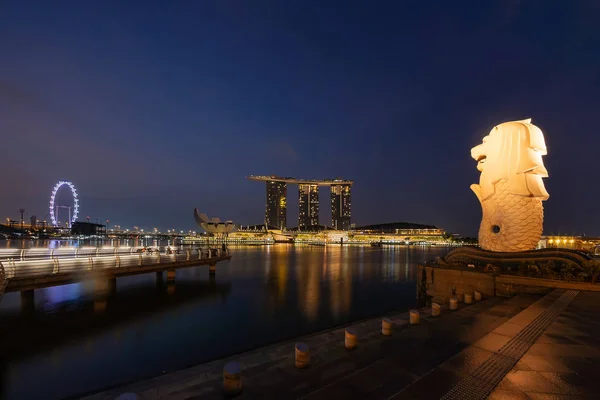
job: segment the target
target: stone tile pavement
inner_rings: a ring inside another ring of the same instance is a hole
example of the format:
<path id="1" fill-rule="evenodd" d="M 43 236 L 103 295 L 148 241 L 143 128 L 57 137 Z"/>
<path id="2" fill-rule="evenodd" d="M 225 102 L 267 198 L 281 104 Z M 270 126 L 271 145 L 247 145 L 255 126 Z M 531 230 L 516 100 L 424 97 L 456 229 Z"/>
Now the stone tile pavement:
<path id="1" fill-rule="evenodd" d="M 581 292 L 530 348 L 515 367 L 509 372 L 488 399 L 494 400 L 523 399 L 539 400 L 596 399 L 600 398 L 600 292 Z"/>
<path id="2" fill-rule="evenodd" d="M 528 349 L 510 370 L 488 396 L 490 400 L 582 399 L 593 399 L 600 398 L 600 292 L 579 292 L 563 311 L 547 326 L 536 340 L 527 344 Z M 453 397 L 449 395 L 458 382 L 469 382 L 474 390 L 479 385 L 486 385 L 485 381 L 473 379 L 474 372 L 494 355 L 498 355 L 504 345 L 530 324 L 557 300 L 565 291 L 555 290 L 488 334 L 390 398 L 395 400 L 406 399 L 447 399 L 454 398 L 469 399 L 482 398 L 475 396 Z"/>

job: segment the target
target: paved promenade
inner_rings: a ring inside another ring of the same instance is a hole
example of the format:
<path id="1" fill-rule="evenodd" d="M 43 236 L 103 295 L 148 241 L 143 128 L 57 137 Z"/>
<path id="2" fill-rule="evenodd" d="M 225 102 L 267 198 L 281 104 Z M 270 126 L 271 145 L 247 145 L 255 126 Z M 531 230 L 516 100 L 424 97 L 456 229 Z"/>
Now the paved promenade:
<path id="1" fill-rule="evenodd" d="M 219 360 L 87 397 L 91 399 L 112 399 L 123 393 L 134 392 L 142 399 L 221 399 L 222 367 L 232 359 L 241 363 L 244 389 L 238 399 L 474 399 L 489 397 L 493 399 L 575 399 L 594 398 L 600 378 L 600 293 L 555 290 L 546 296 L 520 295 L 509 299 L 491 298 L 469 306 L 462 304 L 457 312 L 442 308 L 442 317 L 430 317 L 428 310 L 421 310 L 421 325 L 409 326 L 407 313 L 389 316 L 394 323 L 394 334 L 388 337 L 381 336 L 381 319 L 377 318 L 353 325 L 357 330 L 359 345 L 354 351 L 344 349 L 344 328 L 323 332 Z M 309 368 L 299 370 L 294 367 L 294 344 L 299 341 L 308 343 L 312 360 Z"/>

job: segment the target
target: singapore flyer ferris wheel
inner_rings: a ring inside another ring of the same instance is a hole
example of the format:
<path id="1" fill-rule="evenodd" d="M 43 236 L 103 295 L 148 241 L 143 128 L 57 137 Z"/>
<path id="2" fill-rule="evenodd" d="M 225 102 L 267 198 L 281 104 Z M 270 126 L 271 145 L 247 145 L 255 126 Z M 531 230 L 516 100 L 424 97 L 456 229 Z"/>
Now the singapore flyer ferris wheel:
<path id="1" fill-rule="evenodd" d="M 59 209 L 63 208 L 68 210 L 69 217 L 67 222 L 69 228 L 77 219 L 79 211 L 79 200 L 77 191 L 75 187 L 72 182 L 66 181 L 59 181 L 53 188 L 50 200 L 49 207 L 49 212 L 53 226 L 59 226 Z M 73 200 L 73 205 L 55 204 L 56 196 L 59 190 L 63 186 L 70 188 Z"/>

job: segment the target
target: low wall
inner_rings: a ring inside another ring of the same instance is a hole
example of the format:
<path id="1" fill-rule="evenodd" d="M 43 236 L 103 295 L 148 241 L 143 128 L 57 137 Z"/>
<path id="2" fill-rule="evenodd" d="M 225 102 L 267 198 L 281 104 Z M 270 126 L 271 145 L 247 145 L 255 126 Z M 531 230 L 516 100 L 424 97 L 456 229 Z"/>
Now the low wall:
<path id="1" fill-rule="evenodd" d="M 510 275 L 500 275 L 495 277 L 497 290 L 507 287 L 518 293 L 530 292 L 536 288 L 556 288 L 568 290 L 593 291 L 600 291 L 600 284 L 587 282 L 578 282 L 527 277 Z"/>
<path id="2" fill-rule="evenodd" d="M 491 297 L 495 295 L 495 283 L 493 275 L 461 269 L 432 267 L 430 266 L 419 266 L 419 278 L 418 282 L 422 285 L 426 286 L 420 290 L 430 296 L 432 301 L 445 305 L 454 294 L 458 294 L 471 293 L 475 290 L 481 292 L 484 297 Z"/>
<path id="3" fill-rule="evenodd" d="M 544 293 L 555 288 L 588 291 L 600 291 L 600 284 L 594 284 L 587 282 L 572 282 L 561 280 L 554 280 L 511 275 L 495 275 L 470 270 L 466 268 L 441 267 L 426 265 L 419 265 L 418 276 L 419 294 L 428 296 L 434 302 L 446 304 L 452 296 L 479 291 L 485 297 L 497 296 L 508 297 L 523 293 Z"/>

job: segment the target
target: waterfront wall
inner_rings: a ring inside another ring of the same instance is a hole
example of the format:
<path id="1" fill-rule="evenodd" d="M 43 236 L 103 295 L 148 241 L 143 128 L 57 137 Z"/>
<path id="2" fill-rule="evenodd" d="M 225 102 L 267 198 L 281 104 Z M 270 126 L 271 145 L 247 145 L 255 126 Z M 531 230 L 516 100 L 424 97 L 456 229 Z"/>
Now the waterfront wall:
<path id="1" fill-rule="evenodd" d="M 427 265 L 418 265 L 418 290 L 419 296 L 429 298 L 432 302 L 447 304 L 452 296 L 460 297 L 466 293 L 479 292 L 485 297 L 497 296 L 508 297 L 524 293 L 544 293 L 554 288 L 588 291 L 600 291 L 600 284 L 594 284 L 587 282 L 574 282 L 510 275 L 496 275 L 474 271 L 469 268 L 438 267 Z"/>
<path id="2" fill-rule="evenodd" d="M 484 297 L 491 297 L 495 295 L 495 283 L 493 275 L 466 270 L 450 268 L 441 268 L 419 265 L 418 276 L 418 280 L 420 287 L 420 293 L 431 297 L 431 301 L 442 304 L 447 304 L 452 296 L 476 291 L 481 292 Z"/>

